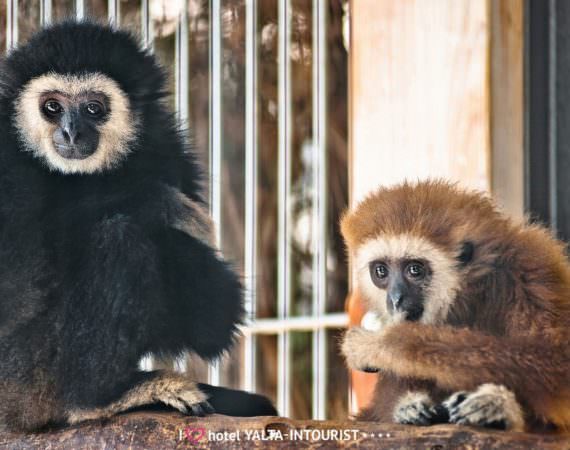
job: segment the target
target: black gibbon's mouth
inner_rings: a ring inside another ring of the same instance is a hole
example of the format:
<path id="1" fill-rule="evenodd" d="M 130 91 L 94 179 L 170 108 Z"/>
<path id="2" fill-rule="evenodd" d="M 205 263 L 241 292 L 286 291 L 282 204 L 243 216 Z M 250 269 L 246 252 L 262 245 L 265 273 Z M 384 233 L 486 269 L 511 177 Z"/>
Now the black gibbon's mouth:
<path id="1" fill-rule="evenodd" d="M 85 159 L 92 155 L 94 153 L 88 151 L 86 152 L 81 150 L 74 146 L 69 146 L 58 144 L 54 144 L 54 147 L 57 153 L 64 158 L 69 159 L 76 159 L 80 160 Z"/>

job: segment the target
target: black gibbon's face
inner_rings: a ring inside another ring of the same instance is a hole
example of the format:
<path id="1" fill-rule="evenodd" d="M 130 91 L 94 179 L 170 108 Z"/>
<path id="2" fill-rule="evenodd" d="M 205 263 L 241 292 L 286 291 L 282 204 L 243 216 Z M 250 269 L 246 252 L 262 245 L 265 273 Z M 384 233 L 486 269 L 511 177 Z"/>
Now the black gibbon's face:
<path id="1" fill-rule="evenodd" d="M 96 173 L 113 168 L 125 158 L 136 136 L 138 122 L 131 109 L 128 97 L 113 80 L 104 75 L 96 73 L 79 76 L 55 74 L 50 73 L 31 80 L 23 89 L 16 101 L 16 126 L 25 149 L 43 160 L 50 169 L 65 173 Z"/>
<path id="2" fill-rule="evenodd" d="M 40 97 L 39 106 L 44 118 L 55 126 L 52 138 L 52 143 L 55 150 L 62 157 L 68 159 L 84 159 L 96 152 L 99 142 L 99 132 L 98 127 L 106 122 L 109 117 L 109 104 L 108 97 L 104 94 L 90 91 L 81 93 L 77 98 L 58 91 L 46 92 Z"/>
<path id="3" fill-rule="evenodd" d="M 392 315 L 399 313 L 403 314 L 404 320 L 417 321 L 423 316 L 425 296 L 431 280 L 431 266 L 426 260 L 401 258 L 402 259 L 376 260 L 369 264 L 370 277 L 374 285 L 378 288 L 386 291 L 386 309 Z"/>

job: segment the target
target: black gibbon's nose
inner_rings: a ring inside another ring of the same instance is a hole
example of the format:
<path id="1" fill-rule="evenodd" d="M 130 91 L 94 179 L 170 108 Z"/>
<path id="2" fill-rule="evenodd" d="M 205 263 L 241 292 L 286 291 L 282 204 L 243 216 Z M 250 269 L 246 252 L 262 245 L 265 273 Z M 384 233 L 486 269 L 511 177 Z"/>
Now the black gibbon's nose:
<path id="1" fill-rule="evenodd" d="M 67 144 L 74 145 L 79 141 L 80 137 L 80 133 L 76 130 L 72 128 L 66 128 L 62 129 L 62 131 L 63 136 L 64 140 Z"/>
<path id="2" fill-rule="evenodd" d="M 77 145 L 80 141 L 82 137 L 82 119 L 79 113 L 73 109 L 65 113 L 65 114 L 61 119 L 60 125 L 61 131 L 61 144 L 68 145 Z"/>

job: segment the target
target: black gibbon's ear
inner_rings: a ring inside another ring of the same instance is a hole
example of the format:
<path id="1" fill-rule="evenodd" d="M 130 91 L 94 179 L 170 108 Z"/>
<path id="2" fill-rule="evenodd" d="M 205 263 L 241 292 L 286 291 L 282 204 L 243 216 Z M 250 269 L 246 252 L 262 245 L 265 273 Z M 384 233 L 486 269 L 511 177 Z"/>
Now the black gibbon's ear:
<path id="1" fill-rule="evenodd" d="M 457 259 L 460 262 L 462 266 L 464 266 L 471 262 L 473 259 L 475 248 L 473 243 L 469 241 L 466 241 L 462 243 L 462 244 L 460 253 Z"/>

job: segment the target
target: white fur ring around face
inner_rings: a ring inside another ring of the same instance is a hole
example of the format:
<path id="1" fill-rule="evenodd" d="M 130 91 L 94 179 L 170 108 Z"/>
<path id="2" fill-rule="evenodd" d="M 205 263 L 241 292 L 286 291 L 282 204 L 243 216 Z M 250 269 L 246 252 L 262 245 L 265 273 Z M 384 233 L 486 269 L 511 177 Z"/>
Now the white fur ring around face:
<path id="1" fill-rule="evenodd" d="M 361 327 L 367 330 L 372 331 L 379 331 L 382 329 L 383 325 L 382 321 L 379 315 L 374 312 L 370 311 L 363 316 L 361 323 Z"/>

